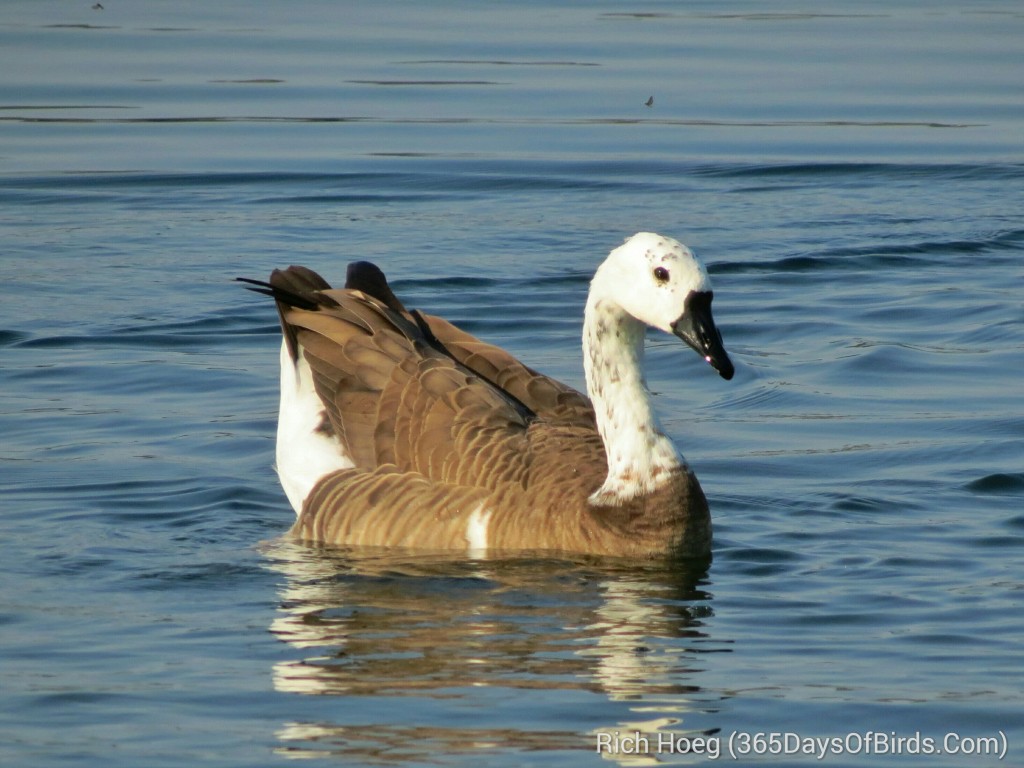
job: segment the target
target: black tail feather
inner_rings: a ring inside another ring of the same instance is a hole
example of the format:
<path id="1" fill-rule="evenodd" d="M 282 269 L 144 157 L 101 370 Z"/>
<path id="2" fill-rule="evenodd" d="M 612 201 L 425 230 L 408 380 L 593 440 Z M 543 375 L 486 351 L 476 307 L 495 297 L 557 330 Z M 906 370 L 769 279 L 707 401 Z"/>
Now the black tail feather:
<path id="1" fill-rule="evenodd" d="M 298 361 L 298 343 L 295 331 L 284 320 L 283 305 L 310 311 L 314 311 L 323 306 L 337 306 L 337 301 L 321 292 L 330 288 L 330 284 L 309 268 L 292 266 L 289 270 L 273 270 L 269 282 L 237 276 L 236 281 L 243 283 L 246 289 L 273 298 L 276 303 L 283 333 L 292 361 Z"/>
<path id="2" fill-rule="evenodd" d="M 321 292 L 332 287 L 316 273 L 304 267 L 291 266 L 288 270 L 274 270 L 269 282 L 236 276 L 235 281 L 245 283 L 246 289 L 271 297 L 283 304 L 306 310 L 314 310 L 321 306 L 337 306 L 337 302 Z"/>

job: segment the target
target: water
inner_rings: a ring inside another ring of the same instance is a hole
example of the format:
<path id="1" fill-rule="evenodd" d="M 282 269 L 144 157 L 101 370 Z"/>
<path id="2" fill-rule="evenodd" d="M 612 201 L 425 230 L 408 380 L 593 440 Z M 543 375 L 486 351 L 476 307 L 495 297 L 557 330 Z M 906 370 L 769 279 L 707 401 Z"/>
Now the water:
<path id="1" fill-rule="evenodd" d="M 996 765 L 987 738 L 1021 761 L 1024 445 L 1020 374 L 1024 360 L 1024 186 L 1021 54 L 1024 16 L 1015 3 L 816 3 L 813 10 L 750 3 L 348 4 L 40 2 L 7 2 L 0 14 L 0 409 L 4 559 L 0 569 L 0 765 L 256 766 L 307 758 L 340 765 L 484 765 L 702 764 L 715 755 L 680 753 L 696 744 L 785 750 L 791 754 L 744 757 L 738 764 L 815 765 L 800 739 L 846 738 L 823 762 L 835 766 Z M 396 552 L 321 552 L 281 539 L 293 518 L 272 471 L 278 333 L 272 308 L 231 281 L 303 262 L 338 281 L 349 258 L 377 259 L 406 303 L 441 314 L 576 386 L 583 386 L 578 337 L 587 279 L 607 249 L 640 228 L 676 235 L 705 256 L 716 284 L 716 316 L 739 372 L 724 383 L 677 341 L 651 334 L 648 377 L 663 421 L 702 479 L 715 521 L 714 563 L 707 570 L 586 558 L 471 561 Z M 617 735 L 623 751 L 647 738 L 649 757 L 597 755 L 596 745 Z"/>

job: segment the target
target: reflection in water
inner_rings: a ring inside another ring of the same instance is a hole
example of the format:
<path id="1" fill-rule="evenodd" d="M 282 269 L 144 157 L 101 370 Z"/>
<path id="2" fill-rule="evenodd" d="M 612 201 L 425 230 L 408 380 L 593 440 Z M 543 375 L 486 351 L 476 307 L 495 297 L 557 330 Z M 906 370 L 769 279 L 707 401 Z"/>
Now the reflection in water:
<path id="1" fill-rule="evenodd" d="M 401 763 L 483 751 L 595 750 L 599 733 L 685 733 L 678 728 L 698 689 L 699 654 L 728 648 L 707 638 L 701 619 L 710 615 L 709 595 L 697 586 L 706 569 L 674 565 L 637 567 L 597 559 L 566 561 L 543 558 L 491 561 L 381 551 L 326 551 L 277 540 L 266 547 L 271 567 L 284 575 L 280 611 L 270 630 L 301 654 L 275 665 L 273 677 L 277 691 L 335 698 L 345 706 L 325 706 L 314 722 L 289 722 L 279 731 L 282 752 L 295 757 L 334 755 L 374 762 Z M 595 694 L 603 702 L 623 702 L 629 717 L 618 723 L 600 724 L 608 709 L 592 708 Z M 548 714 L 529 711 L 533 689 L 545 689 L 544 704 L 565 708 Z M 657 756 L 604 754 L 626 764 L 647 764 Z"/>

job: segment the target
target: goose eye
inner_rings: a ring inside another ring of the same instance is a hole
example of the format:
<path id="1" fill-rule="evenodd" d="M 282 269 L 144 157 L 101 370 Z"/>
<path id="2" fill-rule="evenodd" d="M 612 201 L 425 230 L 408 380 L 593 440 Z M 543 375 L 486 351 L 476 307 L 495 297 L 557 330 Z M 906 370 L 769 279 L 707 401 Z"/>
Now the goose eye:
<path id="1" fill-rule="evenodd" d="M 664 283 L 668 281 L 669 277 L 669 273 L 667 269 L 659 266 L 653 270 L 653 275 L 656 280 L 660 283 Z"/>

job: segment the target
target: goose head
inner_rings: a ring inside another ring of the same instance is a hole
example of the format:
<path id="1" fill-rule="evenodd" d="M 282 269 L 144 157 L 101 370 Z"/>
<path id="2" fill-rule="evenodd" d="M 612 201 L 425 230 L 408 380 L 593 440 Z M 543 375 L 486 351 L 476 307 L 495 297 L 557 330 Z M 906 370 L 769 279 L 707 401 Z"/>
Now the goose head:
<path id="1" fill-rule="evenodd" d="M 610 253 L 595 275 L 591 288 L 591 296 L 599 301 L 612 301 L 626 313 L 642 323 L 676 336 L 692 348 L 726 380 L 733 378 L 734 367 L 725 349 L 711 311 L 713 293 L 706 268 L 690 249 L 676 240 L 653 233 L 641 232 L 631 237 Z"/>

